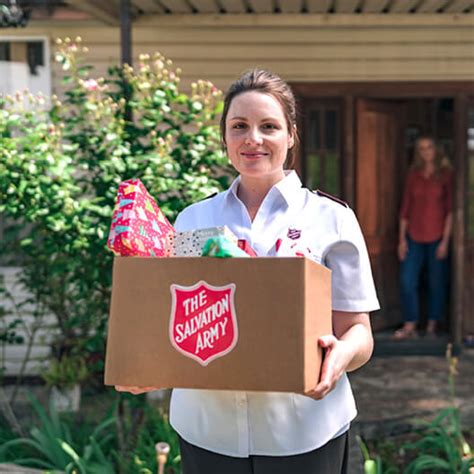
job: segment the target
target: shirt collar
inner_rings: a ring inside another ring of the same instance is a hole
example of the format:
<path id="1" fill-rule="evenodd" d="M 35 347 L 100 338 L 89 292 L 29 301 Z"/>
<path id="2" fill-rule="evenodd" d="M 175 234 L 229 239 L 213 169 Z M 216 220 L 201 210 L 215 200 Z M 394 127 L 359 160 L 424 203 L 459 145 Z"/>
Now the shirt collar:
<path id="1" fill-rule="evenodd" d="M 290 206 L 296 202 L 302 188 L 302 183 L 295 170 L 284 170 L 285 177 L 273 186 L 269 192 L 270 192 L 274 189 L 280 194 L 288 206 Z M 226 192 L 226 199 L 232 197 L 238 200 L 237 192 L 240 181 L 240 174 L 232 183 Z"/>

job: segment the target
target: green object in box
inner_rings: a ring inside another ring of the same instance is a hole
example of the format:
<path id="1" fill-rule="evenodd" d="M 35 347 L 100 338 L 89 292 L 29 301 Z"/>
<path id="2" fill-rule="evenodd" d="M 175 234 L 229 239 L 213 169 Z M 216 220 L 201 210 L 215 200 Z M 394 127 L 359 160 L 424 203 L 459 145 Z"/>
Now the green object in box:
<path id="1" fill-rule="evenodd" d="M 208 239 L 204 245 L 202 255 L 205 256 L 222 258 L 237 257 L 249 257 L 249 255 L 232 242 L 225 236 L 217 236 Z"/>

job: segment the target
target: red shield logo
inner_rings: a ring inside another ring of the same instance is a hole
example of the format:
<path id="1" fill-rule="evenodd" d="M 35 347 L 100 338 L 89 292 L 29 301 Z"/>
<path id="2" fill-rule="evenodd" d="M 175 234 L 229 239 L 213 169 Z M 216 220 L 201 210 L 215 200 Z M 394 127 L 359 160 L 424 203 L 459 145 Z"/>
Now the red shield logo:
<path id="1" fill-rule="evenodd" d="M 301 235 L 301 230 L 289 228 L 288 231 L 287 237 L 293 240 L 299 239 Z"/>
<path id="2" fill-rule="evenodd" d="M 212 286 L 204 281 L 200 281 L 194 285 L 189 287 L 174 284 L 170 287 L 172 298 L 172 304 L 169 331 L 171 343 L 182 354 L 195 360 L 204 366 L 208 365 L 211 361 L 228 353 L 235 347 L 238 339 L 238 330 L 234 304 L 235 284 L 230 284 L 220 287 Z"/>

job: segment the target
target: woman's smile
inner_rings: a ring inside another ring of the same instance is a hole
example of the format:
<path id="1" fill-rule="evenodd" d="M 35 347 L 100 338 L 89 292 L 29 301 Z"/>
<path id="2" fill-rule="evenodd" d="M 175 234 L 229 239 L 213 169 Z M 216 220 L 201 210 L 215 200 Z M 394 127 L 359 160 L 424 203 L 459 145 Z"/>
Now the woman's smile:
<path id="1" fill-rule="evenodd" d="M 262 151 L 243 151 L 239 153 L 245 158 L 251 160 L 256 160 L 269 156 L 269 153 Z"/>

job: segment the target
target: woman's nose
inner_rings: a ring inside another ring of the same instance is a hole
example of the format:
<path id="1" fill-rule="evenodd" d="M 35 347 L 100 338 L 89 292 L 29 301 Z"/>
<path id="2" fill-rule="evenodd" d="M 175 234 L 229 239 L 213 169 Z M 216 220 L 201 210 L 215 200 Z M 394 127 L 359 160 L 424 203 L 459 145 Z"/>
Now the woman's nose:
<path id="1" fill-rule="evenodd" d="M 262 142 L 262 138 L 260 133 L 258 129 L 252 129 L 251 127 L 246 135 L 245 140 L 246 145 L 261 144 Z"/>

